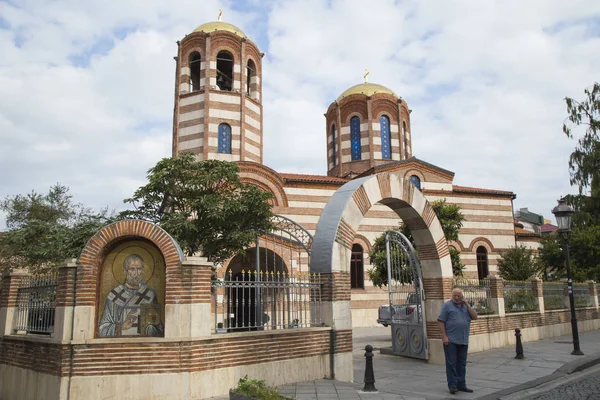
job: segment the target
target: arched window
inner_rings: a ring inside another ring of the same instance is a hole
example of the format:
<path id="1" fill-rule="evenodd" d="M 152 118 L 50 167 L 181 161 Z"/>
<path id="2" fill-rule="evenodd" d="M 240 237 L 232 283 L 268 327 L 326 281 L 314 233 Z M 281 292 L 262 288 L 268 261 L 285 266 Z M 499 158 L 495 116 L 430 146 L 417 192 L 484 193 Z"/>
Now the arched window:
<path id="1" fill-rule="evenodd" d="M 224 123 L 220 123 L 218 129 L 218 153 L 228 154 L 232 154 L 231 143 L 231 129 L 230 125 Z"/>
<path id="2" fill-rule="evenodd" d="M 363 250 L 362 246 L 358 244 L 353 244 L 352 248 L 351 263 L 351 288 L 356 289 L 364 289 L 364 281 Z"/>
<path id="3" fill-rule="evenodd" d="M 355 116 L 350 119 L 351 137 L 351 160 L 355 161 L 356 160 L 361 160 L 361 145 L 360 122 L 360 117 Z"/>
<path id="4" fill-rule="evenodd" d="M 391 159 L 391 155 L 390 132 L 390 119 L 385 115 L 380 116 L 380 123 L 381 145 L 382 159 Z"/>
<path id="5" fill-rule="evenodd" d="M 336 131 L 336 126 L 334 125 L 333 124 L 331 129 L 332 145 L 332 159 L 333 165 L 334 167 L 337 163 L 337 159 L 336 148 L 337 144 Z"/>
<path id="6" fill-rule="evenodd" d="M 479 279 L 485 279 L 489 275 L 488 260 L 487 249 L 483 246 L 479 246 L 476 251 L 477 266 L 478 276 Z"/>
<path id="7" fill-rule="evenodd" d="M 421 182 L 419 177 L 415 175 L 413 175 L 409 178 L 409 182 L 413 184 L 417 189 L 421 190 Z"/>
<path id="8" fill-rule="evenodd" d="M 190 90 L 191 92 L 200 90 L 201 61 L 201 55 L 197 52 L 192 52 L 190 55 L 188 60 L 190 72 Z"/>
<path id="9" fill-rule="evenodd" d="M 250 59 L 249 59 L 247 63 L 246 92 L 249 97 L 250 97 L 253 86 L 252 80 L 256 75 L 256 67 L 254 62 Z"/>
<path id="10" fill-rule="evenodd" d="M 407 131 L 406 127 L 406 123 L 404 120 L 402 123 L 402 129 L 404 141 L 404 147 L 405 159 L 409 159 L 408 144 Z"/>
<path id="11" fill-rule="evenodd" d="M 220 51 L 217 55 L 217 86 L 222 90 L 227 91 L 231 91 L 233 87 L 233 69 L 234 61 L 233 57 L 229 52 L 225 51 Z"/>

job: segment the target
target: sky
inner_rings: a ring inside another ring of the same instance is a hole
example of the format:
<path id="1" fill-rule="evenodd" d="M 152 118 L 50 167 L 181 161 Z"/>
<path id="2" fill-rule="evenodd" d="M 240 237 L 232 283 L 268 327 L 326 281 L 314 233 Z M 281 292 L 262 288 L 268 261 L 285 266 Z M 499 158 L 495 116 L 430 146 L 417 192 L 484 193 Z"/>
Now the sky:
<path id="1" fill-rule="evenodd" d="M 119 211 L 127 207 L 122 201 L 145 183 L 147 170 L 171 152 L 176 42 L 205 22 L 214 21 L 222 8 L 222 21 L 237 25 L 263 51 L 264 164 L 280 172 L 326 175 L 326 147 L 325 110 L 347 88 L 361 82 L 365 68 L 370 71 L 369 81 L 387 86 L 404 99 L 411 109 L 413 156 L 455 173 L 454 184 L 515 192 L 514 210 L 525 207 L 552 220 L 551 210 L 560 196 L 578 191 L 569 184 L 568 159 L 577 142 L 561 133 L 566 116 L 565 96 L 584 99 L 583 90 L 600 79 L 600 0 L 530 0 L 526 1 L 426 0 L 413 1 L 365 0 L 195 0 L 0 0 L 0 199 L 33 191 L 44 194 L 55 182 L 69 186 L 75 201 L 98 210 L 105 207 Z M 6 229 L 5 216 L 0 213 L 0 231 Z"/>

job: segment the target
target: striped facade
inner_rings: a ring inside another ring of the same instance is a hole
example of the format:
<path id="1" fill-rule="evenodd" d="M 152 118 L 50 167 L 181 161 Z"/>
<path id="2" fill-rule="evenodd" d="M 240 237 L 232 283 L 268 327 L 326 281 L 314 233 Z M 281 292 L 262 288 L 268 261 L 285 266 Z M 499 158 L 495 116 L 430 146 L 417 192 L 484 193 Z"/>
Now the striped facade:
<path id="1" fill-rule="evenodd" d="M 411 175 L 419 177 L 424 195 L 429 202 L 445 199 L 447 203 L 460 205 L 465 221 L 459 235 L 459 240 L 448 244 L 460 251 L 462 261 L 465 265 L 464 277 L 477 278 L 476 248 L 483 245 L 487 249 L 489 272 L 497 275 L 497 261 L 502 251 L 515 246 L 515 230 L 512 217 L 512 201 L 515 195 L 510 192 L 465 187 L 453 185 L 454 174 L 415 158 L 368 169 L 363 175 L 376 174 L 380 177 L 385 176 L 384 172 L 394 172 L 404 176 L 405 190 L 416 190 L 408 181 Z M 327 202 L 338 188 L 351 180 L 332 176 L 280 174 L 266 167 L 241 163 L 242 175 L 248 182 L 269 180 L 270 190 L 278 199 L 274 205 L 273 212 L 290 218 L 314 235 L 318 221 Z M 336 241 L 350 247 L 357 243 L 363 248 L 363 276 L 364 288 L 350 289 L 353 326 L 377 326 L 377 310 L 379 306 L 388 302 L 388 290 L 374 287 L 365 272 L 371 268 L 368 253 L 376 238 L 386 230 L 397 229 L 402 220 L 395 211 L 380 203 L 372 204 L 362 187 L 354 193 L 353 198 L 364 217 L 355 233 L 341 225 Z M 428 203 L 421 215 L 405 218 L 404 222 L 414 230 L 427 228 L 435 214 Z M 447 255 L 447 247 L 442 251 L 436 247 L 439 243 L 419 248 L 422 261 Z M 387 179 L 380 179 L 379 185 L 382 193 L 391 197 L 392 190 Z M 259 183 L 263 189 L 268 186 L 263 183 Z"/>
<path id="2" fill-rule="evenodd" d="M 198 160 L 217 159 L 227 161 L 247 161 L 262 163 L 263 152 L 262 75 L 262 54 L 254 43 L 248 39 L 232 32 L 218 30 L 213 32 L 196 31 L 184 38 L 179 44 L 176 72 L 176 86 L 173 133 L 173 156 L 183 152 L 194 152 Z M 233 81 L 230 88 L 222 89 L 218 86 L 217 56 L 224 51 L 233 58 L 232 76 Z M 219 124 L 227 124 L 230 128 L 229 148 L 226 152 L 219 148 Z M 192 61 L 195 57 L 199 57 L 199 61 Z M 253 65 L 253 70 L 249 70 L 249 65 Z"/>

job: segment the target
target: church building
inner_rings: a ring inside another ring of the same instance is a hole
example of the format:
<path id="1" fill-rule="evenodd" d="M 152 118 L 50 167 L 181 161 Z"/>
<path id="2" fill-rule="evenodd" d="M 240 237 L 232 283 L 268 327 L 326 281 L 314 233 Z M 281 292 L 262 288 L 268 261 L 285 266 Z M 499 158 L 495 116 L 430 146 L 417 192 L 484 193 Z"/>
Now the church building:
<path id="1" fill-rule="evenodd" d="M 203 24 L 178 42 L 172 150 L 173 157 L 182 152 L 193 152 L 199 160 L 215 159 L 235 162 L 240 166 L 242 180 L 273 194 L 273 213 L 289 218 L 313 235 L 324 207 L 334 192 L 352 179 L 389 171 L 400 173 L 425 195 L 428 201 L 444 199 L 450 204 L 459 204 L 465 218 L 458 241 L 448 243 L 460 252 L 465 278 L 484 278 L 497 272 L 497 261 L 501 253 L 517 244 L 513 214 L 514 192 L 453 185 L 455 173 L 414 156 L 410 112 L 407 101 L 385 86 L 364 81 L 343 91 L 325 110 L 325 122 L 322 136 L 327 150 L 327 164 L 323 176 L 277 172 L 263 164 L 263 152 L 262 59 L 264 55 L 253 41 L 238 28 L 225 22 L 217 21 Z M 388 301 L 387 290 L 373 287 L 365 271 L 370 269 L 368 253 L 376 238 L 386 230 L 397 229 L 401 221 L 395 212 L 381 204 L 371 205 L 357 232 L 351 232 L 347 240 L 352 240 L 352 261 L 347 267 L 351 273 L 351 302 L 353 326 L 376 326 L 377 308 Z M 223 269 L 241 268 L 234 258 Z M 294 265 L 286 267 L 291 273 Z"/>

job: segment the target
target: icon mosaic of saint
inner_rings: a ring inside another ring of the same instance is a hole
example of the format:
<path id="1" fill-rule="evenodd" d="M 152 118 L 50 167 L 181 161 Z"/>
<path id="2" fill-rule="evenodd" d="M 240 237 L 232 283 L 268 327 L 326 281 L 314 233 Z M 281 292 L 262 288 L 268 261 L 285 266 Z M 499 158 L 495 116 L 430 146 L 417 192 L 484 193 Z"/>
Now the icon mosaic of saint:
<path id="1" fill-rule="evenodd" d="M 145 266 L 143 258 L 137 254 L 130 254 L 123 260 L 123 268 L 125 275 L 125 282 L 115 287 L 108 292 L 98 327 L 98 335 L 102 337 L 119 336 L 164 336 L 164 326 L 161 320 L 161 310 L 155 291 L 145 283 L 143 279 Z"/>

